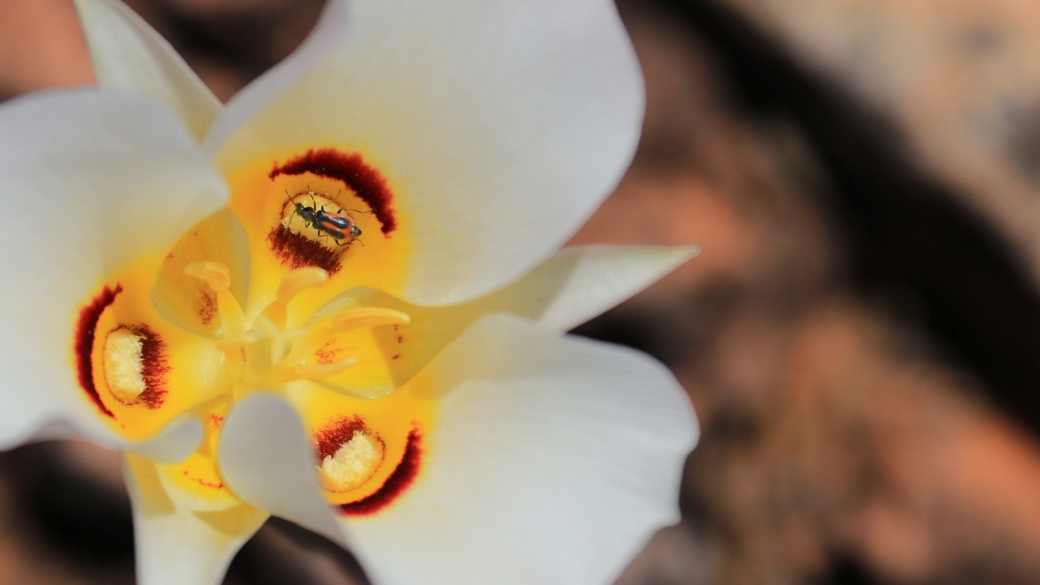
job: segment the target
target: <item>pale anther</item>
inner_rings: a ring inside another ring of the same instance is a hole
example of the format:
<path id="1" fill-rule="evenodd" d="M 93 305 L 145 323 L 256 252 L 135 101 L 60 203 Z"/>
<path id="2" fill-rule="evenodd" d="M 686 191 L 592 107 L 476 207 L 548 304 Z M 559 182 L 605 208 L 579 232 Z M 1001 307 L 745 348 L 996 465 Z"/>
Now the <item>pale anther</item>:
<path id="1" fill-rule="evenodd" d="M 231 352 L 236 352 L 246 346 L 259 342 L 260 338 L 251 331 L 239 336 L 232 338 L 231 337 L 220 339 L 215 342 L 218 349 L 226 353 Z"/>
<path id="2" fill-rule="evenodd" d="M 337 492 L 345 491 L 358 487 L 371 477 L 382 461 L 384 449 L 382 442 L 360 431 L 355 431 L 350 439 L 341 445 L 334 454 L 324 457 L 319 469 L 320 480 L 324 488 L 330 491 Z"/>
<path id="3" fill-rule="evenodd" d="M 220 292 L 227 290 L 230 286 L 231 282 L 231 278 L 230 269 L 222 263 L 209 261 L 191 263 L 185 267 L 185 273 L 190 276 L 206 282 L 213 291 Z"/>
<path id="4" fill-rule="evenodd" d="M 332 363 L 299 366 L 295 369 L 296 377 L 310 380 L 325 378 L 341 372 L 356 364 L 358 359 L 352 357 Z"/>
<path id="5" fill-rule="evenodd" d="M 316 267 L 304 267 L 292 271 L 283 278 L 277 292 L 277 299 L 283 303 L 287 303 L 294 297 L 306 289 L 322 284 L 327 281 L 329 277 L 328 272 L 323 269 Z"/>
<path id="6" fill-rule="evenodd" d="M 135 333 L 129 329 L 119 328 L 109 333 L 105 340 L 103 357 L 105 378 L 108 388 L 115 397 L 122 402 L 129 404 L 135 402 L 146 389 L 147 385 L 143 375 L 144 370 L 143 353 L 144 337 Z"/>
<path id="7" fill-rule="evenodd" d="M 344 311 L 335 317 L 329 325 L 330 329 L 338 333 L 345 333 L 359 328 L 406 324 L 410 322 L 410 316 L 403 312 L 392 309 L 377 307 L 364 307 Z"/>
<path id="8" fill-rule="evenodd" d="M 321 378 L 307 378 L 312 382 L 329 390 L 347 396 L 369 400 L 383 397 L 393 392 L 394 388 L 393 384 L 385 384 L 381 386 L 362 386 L 360 387 L 347 384 L 340 384 L 333 381 L 326 377 Z"/>

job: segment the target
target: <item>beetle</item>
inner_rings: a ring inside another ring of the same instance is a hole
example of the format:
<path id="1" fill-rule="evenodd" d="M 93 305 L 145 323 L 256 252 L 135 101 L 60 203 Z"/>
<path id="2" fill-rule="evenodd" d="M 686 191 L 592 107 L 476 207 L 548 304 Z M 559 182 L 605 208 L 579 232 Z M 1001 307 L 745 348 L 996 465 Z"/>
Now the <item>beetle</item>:
<path id="1" fill-rule="evenodd" d="M 314 199 L 314 194 L 311 190 L 305 193 L 312 195 L 312 206 L 307 206 L 295 201 L 286 191 L 287 199 L 296 207 L 292 214 L 299 214 L 306 225 L 318 231 L 320 235 L 325 235 L 333 238 L 339 246 L 348 245 L 361 236 L 362 232 L 351 217 L 342 214 L 342 209 L 337 212 L 326 211 L 323 205 L 319 208 Z M 349 237 L 349 241 L 341 241 Z"/>

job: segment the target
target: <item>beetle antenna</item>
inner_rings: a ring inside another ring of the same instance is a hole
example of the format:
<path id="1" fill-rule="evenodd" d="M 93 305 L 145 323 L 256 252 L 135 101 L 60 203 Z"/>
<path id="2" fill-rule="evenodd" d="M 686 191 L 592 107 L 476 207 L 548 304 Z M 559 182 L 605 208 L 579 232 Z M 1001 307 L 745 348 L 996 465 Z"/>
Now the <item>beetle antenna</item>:
<path id="1" fill-rule="evenodd" d="M 288 219 L 288 223 L 291 223 L 293 217 L 296 215 L 297 211 L 296 205 L 286 188 L 285 190 L 286 195 L 288 203 L 293 204 L 293 210 Z"/>

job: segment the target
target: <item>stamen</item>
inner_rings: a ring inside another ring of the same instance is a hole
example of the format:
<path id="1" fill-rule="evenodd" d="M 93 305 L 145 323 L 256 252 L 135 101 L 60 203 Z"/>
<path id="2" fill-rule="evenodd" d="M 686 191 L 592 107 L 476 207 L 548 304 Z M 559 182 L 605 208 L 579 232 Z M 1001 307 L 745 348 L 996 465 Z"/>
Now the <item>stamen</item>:
<path id="1" fill-rule="evenodd" d="M 331 381 L 325 377 L 320 378 L 309 378 L 310 381 L 331 391 L 347 396 L 369 400 L 383 397 L 388 395 L 394 390 L 394 386 L 390 384 L 380 387 L 376 387 L 360 388 L 342 385 Z"/>
<path id="2" fill-rule="evenodd" d="M 229 289 L 231 281 L 230 269 L 226 265 L 216 262 L 207 261 L 192 263 L 185 267 L 185 273 L 190 276 L 206 282 L 217 295 L 218 312 L 220 316 L 224 337 L 239 337 L 246 332 L 247 326 L 241 306 Z"/>
<path id="3" fill-rule="evenodd" d="M 286 361 L 291 362 L 298 362 L 306 359 L 331 340 L 335 335 L 348 332 L 358 328 L 403 324 L 410 323 L 410 316 L 400 311 L 378 307 L 362 307 L 358 308 L 347 309 L 332 318 L 325 327 L 317 326 L 312 327 L 301 339 L 295 342 Z"/>
<path id="4" fill-rule="evenodd" d="M 245 360 L 245 366 L 242 375 L 244 380 L 247 384 L 254 385 L 262 381 L 275 364 L 272 360 L 271 340 L 263 330 L 254 329 L 249 332 L 257 339 L 256 343 L 244 346 Z"/>
<path id="5" fill-rule="evenodd" d="M 307 332 L 301 329 L 297 329 L 283 330 L 265 316 L 262 315 L 256 319 L 256 324 L 264 334 L 270 341 L 271 356 L 270 360 L 272 364 L 276 364 L 280 363 L 288 352 L 293 342 L 305 336 Z"/>
<path id="6" fill-rule="evenodd" d="M 297 295 L 307 289 L 322 284 L 327 281 L 329 277 L 328 272 L 323 269 L 316 267 L 304 267 L 292 271 L 283 278 L 277 292 L 277 301 L 287 304 Z"/>
<path id="7" fill-rule="evenodd" d="M 316 267 L 302 267 L 294 270 L 283 277 L 277 292 L 277 298 L 264 311 L 264 315 L 278 326 L 285 327 L 288 305 L 295 296 L 308 289 L 322 284 L 328 280 L 329 275 L 326 270 Z"/>
<path id="8" fill-rule="evenodd" d="M 143 353 L 144 349 L 144 336 L 135 333 L 129 329 L 121 328 L 115 330 L 108 334 L 105 340 L 103 357 L 105 378 L 108 388 L 115 397 L 123 403 L 130 404 L 134 403 L 147 388 L 147 383 L 144 377 Z"/>
<path id="9" fill-rule="evenodd" d="M 392 325 L 397 325 L 410 323 L 410 316 L 404 312 L 380 307 L 364 307 L 344 311 L 333 319 L 329 326 L 335 333 L 345 333 L 359 328 Z"/>
<path id="10" fill-rule="evenodd" d="M 338 493 L 358 487 L 370 478 L 383 460 L 384 448 L 381 441 L 361 431 L 354 431 L 352 437 L 338 448 L 335 454 L 324 457 L 319 469 L 319 476 L 324 489 Z"/>
<path id="11" fill-rule="evenodd" d="M 209 261 L 190 263 L 185 268 L 185 273 L 190 276 L 206 282 L 214 292 L 220 292 L 226 290 L 230 287 L 231 281 L 230 269 L 225 265 L 221 263 Z"/>
<path id="12" fill-rule="evenodd" d="M 307 359 L 332 339 L 337 334 L 327 327 L 316 327 L 308 330 L 304 336 L 294 342 L 289 354 L 284 360 L 289 363 L 298 363 Z"/>
<path id="13" fill-rule="evenodd" d="M 355 357 L 350 357 L 343 360 L 331 363 L 299 366 L 295 369 L 295 373 L 298 378 L 314 380 L 315 379 L 325 378 L 339 373 L 358 363 Z"/>
<path id="14" fill-rule="evenodd" d="M 259 339 L 253 332 L 247 332 L 240 336 L 232 338 L 223 338 L 216 341 L 216 347 L 226 354 L 238 353 L 245 346 L 257 343 Z"/>

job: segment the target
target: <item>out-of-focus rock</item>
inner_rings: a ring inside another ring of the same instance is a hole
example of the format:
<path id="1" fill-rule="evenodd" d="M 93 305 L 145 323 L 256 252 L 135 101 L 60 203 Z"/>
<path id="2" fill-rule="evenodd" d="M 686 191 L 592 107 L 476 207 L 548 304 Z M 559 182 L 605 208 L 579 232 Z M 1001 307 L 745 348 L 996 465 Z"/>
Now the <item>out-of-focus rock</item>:
<path id="1" fill-rule="evenodd" d="M 652 4 L 632 2 L 622 5 L 648 80 L 648 110 L 640 152 L 621 186 L 576 237 L 574 242 L 701 244 L 704 252 L 664 281 L 578 331 L 643 348 L 667 362 L 694 399 L 705 435 L 690 459 L 683 494 L 684 524 L 661 532 L 621 578 L 620 583 L 757 585 L 763 583 L 1031 583 L 1040 579 L 1040 508 L 1032 495 L 1040 489 L 1040 446 L 979 398 L 979 382 L 971 373 L 944 359 L 927 332 L 910 321 L 893 319 L 886 307 L 863 298 L 850 282 L 845 238 L 820 202 L 827 187 L 825 172 L 795 127 L 769 126 L 747 117 L 735 103 L 710 46 L 695 39 Z"/>
<path id="2" fill-rule="evenodd" d="M 958 187 L 966 202 L 985 215 L 1029 258 L 1034 276 L 1040 283 L 1040 59 L 1040 4 L 1024 0 L 716 0 L 733 5 L 786 43 L 800 60 L 853 89 L 860 98 L 888 112 L 901 126 L 908 140 L 908 154 L 921 158 L 922 166 Z"/>

